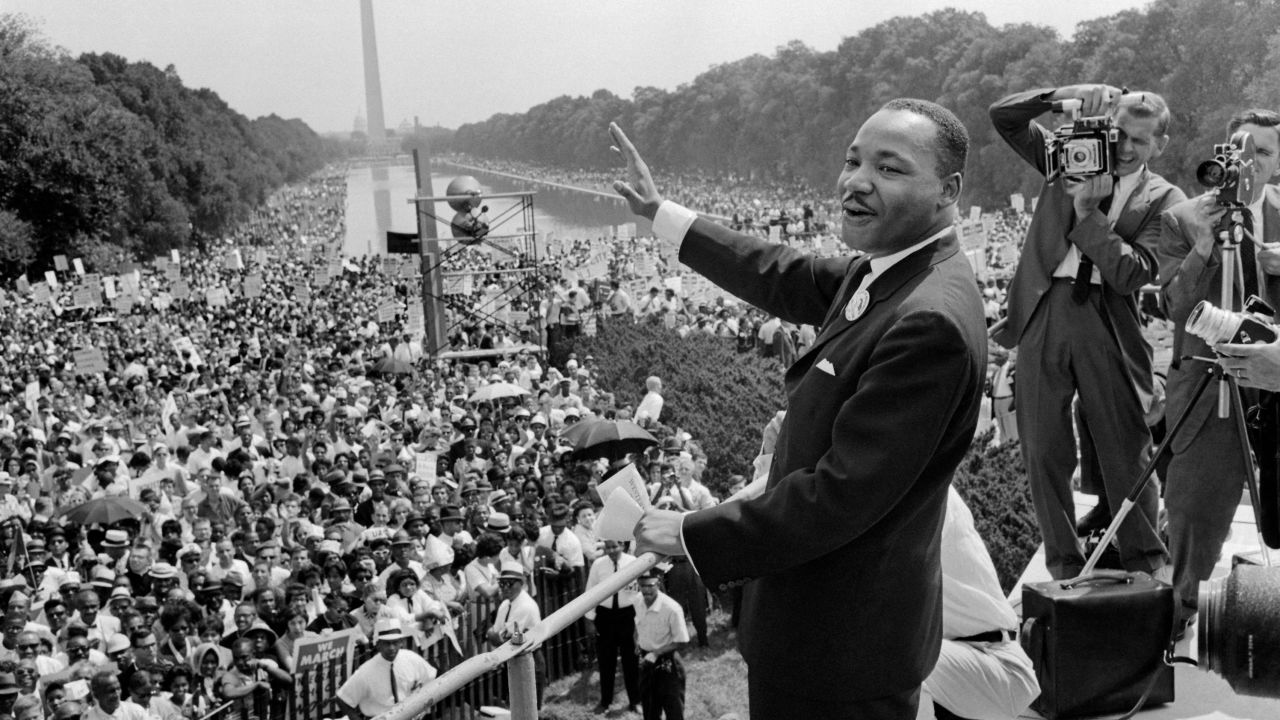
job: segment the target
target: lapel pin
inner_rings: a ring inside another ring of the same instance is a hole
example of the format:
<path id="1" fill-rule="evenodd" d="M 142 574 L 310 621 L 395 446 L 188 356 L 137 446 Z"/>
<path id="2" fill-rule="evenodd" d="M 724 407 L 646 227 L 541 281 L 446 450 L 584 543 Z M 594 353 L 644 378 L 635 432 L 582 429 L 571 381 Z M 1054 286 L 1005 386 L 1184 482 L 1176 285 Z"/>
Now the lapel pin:
<path id="1" fill-rule="evenodd" d="M 846 319 L 851 322 L 857 319 L 864 313 L 868 306 L 870 301 L 870 294 L 865 290 L 859 290 L 854 294 L 852 298 L 846 306 L 845 313 Z"/>

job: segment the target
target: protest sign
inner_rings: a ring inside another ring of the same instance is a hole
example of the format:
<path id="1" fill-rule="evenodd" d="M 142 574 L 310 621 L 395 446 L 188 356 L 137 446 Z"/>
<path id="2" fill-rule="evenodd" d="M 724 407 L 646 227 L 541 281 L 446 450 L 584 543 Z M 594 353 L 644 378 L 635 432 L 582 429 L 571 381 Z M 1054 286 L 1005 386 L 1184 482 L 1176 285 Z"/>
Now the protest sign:
<path id="1" fill-rule="evenodd" d="M 1016 212 L 1021 213 L 1025 211 L 1025 201 L 1024 196 L 1020 193 L 1014 193 L 1010 195 L 1010 203 L 1012 207 Z"/>
<path id="2" fill-rule="evenodd" d="M 427 481 L 433 487 L 437 479 L 436 473 L 438 456 L 435 451 L 428 451 L 426 452 L 420 452 L 415 454 L 415 465 L 414 474 Z"/>
<path id="3" fill-rule="evenodd" d="M 20 293 L 27 293 L 31 291 L 31 285 L 24 272 L 24 274 L 18 276 L 16 283 L 16 290 Z"/>
<path id="4" fill-rule="evenodd" d="M 49 285 L 45 282 L 39 282 L 32 286 L 31 285 L 33 299 L 38 303 L 44 303 L 51 300 L 52 294 Z"/>
<path id="5" fill-rule="evenodd" d="M 45 271 L 44 275 L 46 282 L 50 288 L 57 288 L 59 284 L 56 275 L 55 271 Z"/>
<path id="6" fill-rule="evenodd" d="M 182 276 L 180 267 L 175 265 L 167 265 L 164 272 L 166 280 L 172 283 L 178 282 Z"/>
<path id="7" fill-rule="evenodd" d="M 292 718 L 320 719 L 331 714 L 334 693 L 352 673 L 354 650 L 357 630 L 345 630 L 337 632 L 327 631 L 325 635 L 312 638 L 301 638 L 293 643 L 293 673 L 294 680 Z"/>
<path id="8" fill-rule="evenodd" d="M 246 298 L 256 298 L 262 296 L 263 283 L 263 279 L 260 273 L 255 273 L 247 276 L 244 281 L 243 286 L 243 296 Z"/>
<path id="9" fill-rule="evenodd" d="M 172 249 L 170 253 L 170 259 L 173 264 L 180 264 L 180 254 L 178 249 Z"/>
<path id="10" fill-rule="evenodd" d="M 82 348 L 73 352 L 74 365 L 78 374 L 83 375 L 88 375 L 108 372 L 108 367 L 101 351 L 96 348 Z"/>
<path id="11" fill-rule="evenodd" d="M 96 289 L 81 286 L 74 289 L 72 295 L 73 307 L 86 308 L 93 308 L 101 305 L 100 293 Z"/>
<path id="12" fill-rule="evenodd" d="M 105 294 L 108 299 L 114 299 L 117 294 L 117 279 L 113 276 L 108 276 L 104 278 L 102 287 Z"/>
<path id="13" fill-rule="evenodd" d="M 72 263 L 77 274 L 83 276 L 85 273 L 85 269 L 82 260 L 79 258 L 75 258 Z"/>
<path id="14" fill-rule="evenodd" d="M 378 322 L 381 323 L 394 321 L 399 312 L 400 307 L 398 302 L 393 301 L 381 303 L 377 310 Z"/>
<path id="15" fill-rule="evenodd" d="M 118 315 L 127 315 L 131 313 L 133 308 L 134 302 L 132 297 L 127 295 L 118 295 L 114 301 L 113 306 Z"/>
<path id="16" fill-rule="evenodd" d="M 227 251 L 224 257 L 224 268 L 228 270 L 244 270 L 244 263 L 240 252 L 237 248 Z"/>
<path id="17" fill-rule="evenodd" d="M 206 291 L 206 301 L 209 306 L 214 307 L 222 307 L 228 305 L 228 298 L 227 289 L 220 287 L 210 288 Z"/>
<path id="18" fill-rule="evenodd" d="M 68 258 L 64 255 L 54 255 L 54 262 L 56 271 L 64 272 L 69 269 L 68 262 Z"/>
<path id="19" fill-rule="evenodd" d="M 179 280 L 172 285 L 170 291 L 173 298 L 177 300 L 184 300 L 189 299 L 191 293 L 189 284 L 184 280 Z"/>

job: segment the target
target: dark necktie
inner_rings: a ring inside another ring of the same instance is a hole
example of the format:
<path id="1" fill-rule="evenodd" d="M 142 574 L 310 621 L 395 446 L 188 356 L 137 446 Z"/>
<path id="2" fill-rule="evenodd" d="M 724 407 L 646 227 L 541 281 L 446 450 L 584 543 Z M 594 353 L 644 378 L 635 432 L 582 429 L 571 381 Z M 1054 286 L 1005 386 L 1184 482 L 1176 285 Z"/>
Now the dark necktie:
<path id="1" fill-rule="evenodd" d="M 616 610 L 619 608 L 618 593 L 615 593 L 612 599 L 612 608 Z M 614 568 L 614 574 L 616 574 L 618 570 L 618 564 L 617 560 L 611 558 Z"/>
<path id="2" fill-rule="evenodd" d="M 1083 252 L 1078 250 L 1079 258 L 1078 270 L 1073 285 L 1071 296 L 1073 301 L 1077 304 L 1082 304 L 1087 301 L 1092 282 L 1092 276 L 1094 264 Z M 1114 192 L 1099 203 L 1098 210 L 1105 216 L 1109 214 L 1114 196 Z"/>
<path id="3" fill-rule="evenodd" d="M 393 699 L 393 703 L 398 703 L 398 692 L 396 680 L 394 673 L 394 659 L 388 663 L 389 665 L 390 682 Z"/>
<path id="4" fill-rule="evenodd" d="M 1243 277 L 1243 295 L 1240 306 L 1244 307 L 1244 300 L 1253 295 L 1258 295 L 1259 291 L 1258 276 L 1254 244 L 1251 239 L 1254 229 L 1252 213 L 1247 209 L 1242 212 L 1243 218 L 1242 223 L 1246 233 L 1239 245 L 1241 265 Z"/>

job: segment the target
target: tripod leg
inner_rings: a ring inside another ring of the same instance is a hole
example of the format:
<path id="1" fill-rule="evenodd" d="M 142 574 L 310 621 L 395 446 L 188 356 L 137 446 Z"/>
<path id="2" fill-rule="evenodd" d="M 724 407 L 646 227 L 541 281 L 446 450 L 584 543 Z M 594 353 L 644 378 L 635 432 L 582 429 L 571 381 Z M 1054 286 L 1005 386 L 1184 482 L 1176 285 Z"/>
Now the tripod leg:
<path id="1" fill-rule="evenodd" d="M 1113 518 L 1102 538 L 1082 569 L 1081 576 L 1089 574 L 1094 570 L 1106 549 L 1114 539 L 1119 528 L 1136 503 L 1155 470 L 1159 458 L 1177 436 L 1199 399 L 1205 391 L 1211 379 L 1220 371 L 1216 365 L 1207 370 L 1196 386 L 1188 403 L 1151 457 L 1147 465 L 1118 509 L 1113 509 Z"/>
<path id="2" fill-rule="evenodd" d="M 1271 561 L 1268 546 L 1261 534 L 1261 514 L 1259 488 L 1256 472 L 1256 467 L 1253 461 L 1250 443 L 1246 425 L 1243 404 L 1235 378 L 1230 375 L 1223 375 L 1221 382 L 1225 379 L 1225 385 L 1229 387 L 1237 434 L 1240 438 L 1241 450 L 1246 470 L 1246 481 L 1254 514 L 1260 548 L 1264 566 L 1271 567 Z"/>

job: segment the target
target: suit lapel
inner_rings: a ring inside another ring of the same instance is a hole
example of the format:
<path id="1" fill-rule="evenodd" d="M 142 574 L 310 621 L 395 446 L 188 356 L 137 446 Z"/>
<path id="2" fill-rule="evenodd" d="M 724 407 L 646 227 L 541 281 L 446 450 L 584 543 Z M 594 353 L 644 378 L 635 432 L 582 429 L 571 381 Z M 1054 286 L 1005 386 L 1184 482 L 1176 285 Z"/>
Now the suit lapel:
<path id="1" fill-rule="evenodd" d="M 868 305 L 860 315 L 851 322 L 845 316 L 844 309 L 857 288 L 851 286 L 850 280 L 862 263 L 869 263 L 869 258 L 862 258 L 851 264 L 835 306 L 829 310 L 826 323 L 814 343 L 799 356 L 793 367 L 806 365 L 808 359 L 834 337 L 857 324 L 860 319 L 867 316 L 880 301 L 891 296 L 908 280 L 923 270 L 953 255 L 958 248 L 954 233 L 949 233 L 933 243 L 919 250 L 895 264 L 874 280 L 868 288 L 870 297 Z"/>

